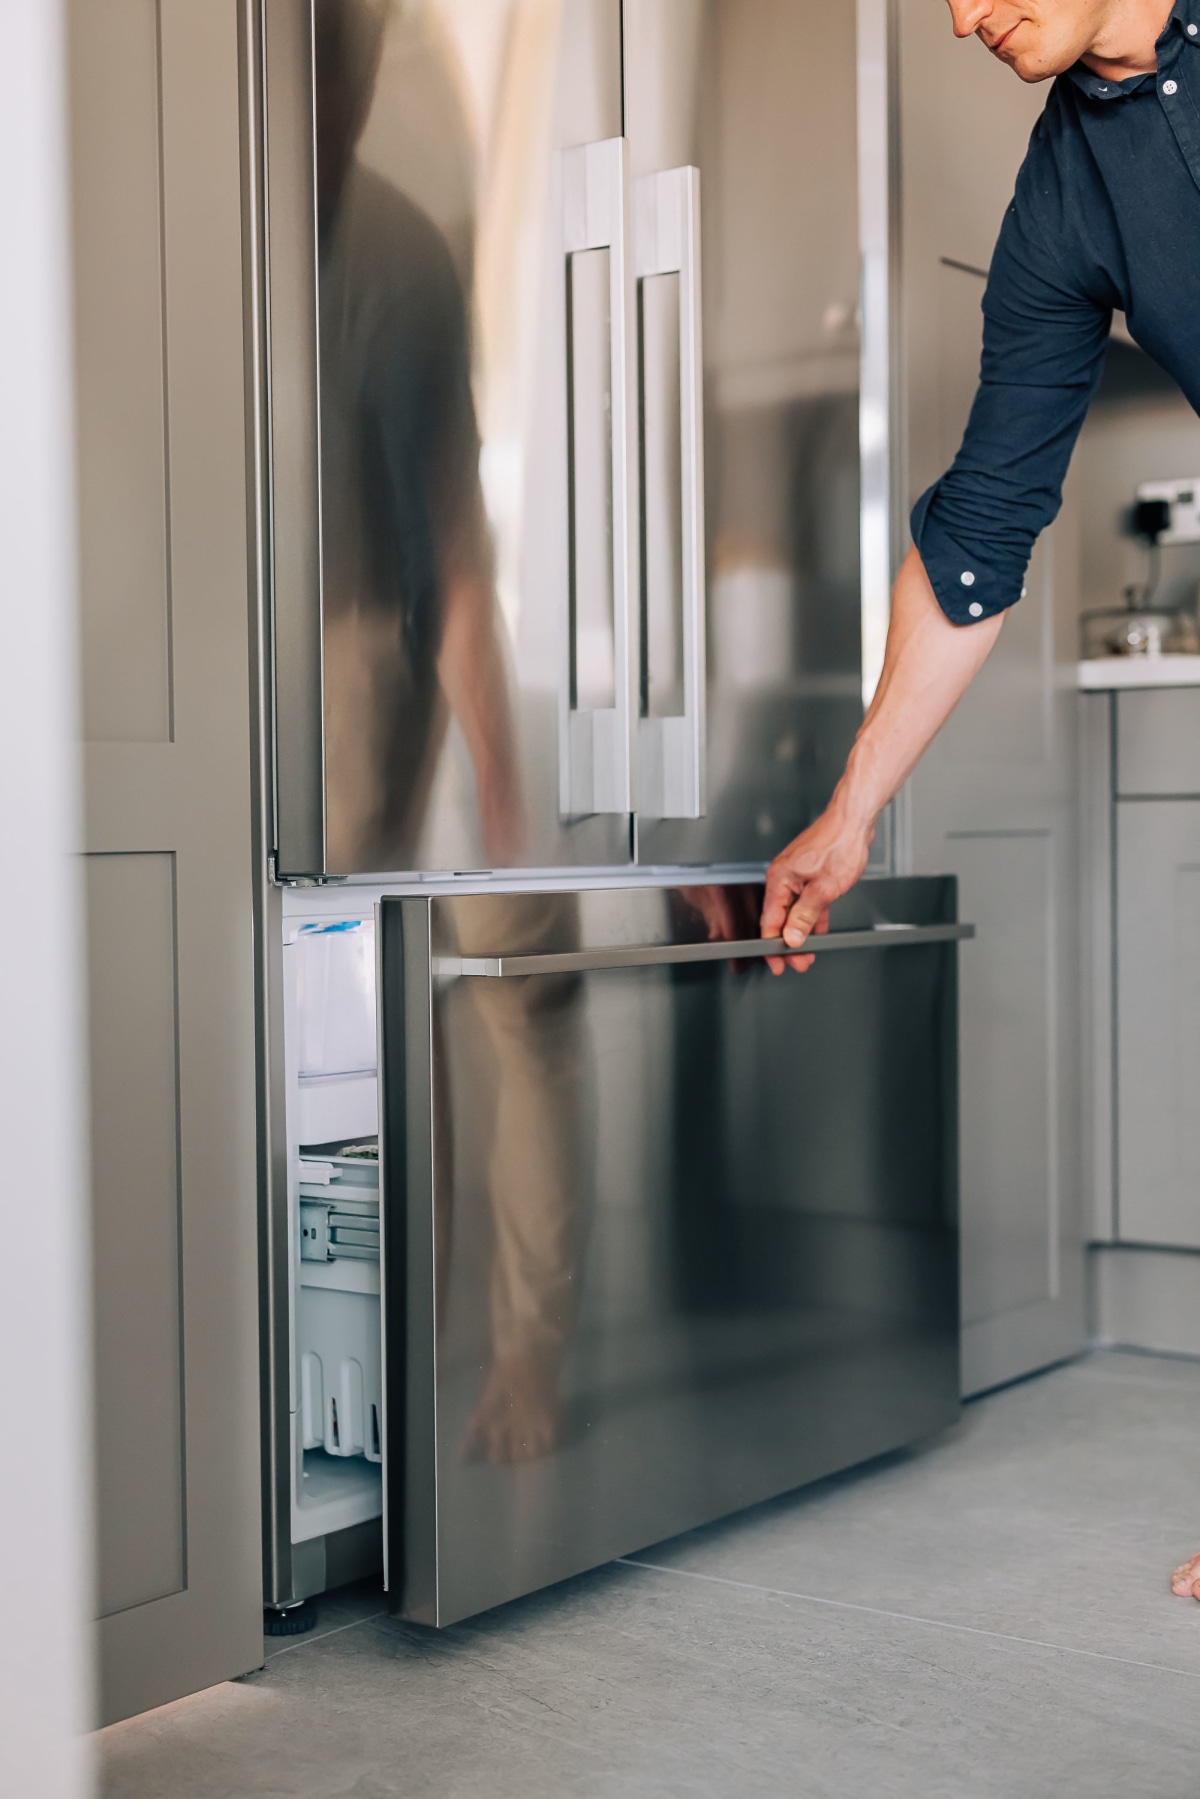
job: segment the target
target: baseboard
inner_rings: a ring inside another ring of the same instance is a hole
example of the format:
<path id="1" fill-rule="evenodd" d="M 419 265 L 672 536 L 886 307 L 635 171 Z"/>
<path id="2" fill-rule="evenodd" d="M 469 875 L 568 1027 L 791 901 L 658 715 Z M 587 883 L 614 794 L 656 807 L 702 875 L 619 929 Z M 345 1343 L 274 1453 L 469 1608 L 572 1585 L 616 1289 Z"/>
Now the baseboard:
<path id="1" fill-rule="evenodd" d="M 1200 1252 L 1125 1245 L 1093 1245 L 1089 1252 L 1089 1313 L 1092 1336 L 1097 1343 L 1200 1357 Z"/>

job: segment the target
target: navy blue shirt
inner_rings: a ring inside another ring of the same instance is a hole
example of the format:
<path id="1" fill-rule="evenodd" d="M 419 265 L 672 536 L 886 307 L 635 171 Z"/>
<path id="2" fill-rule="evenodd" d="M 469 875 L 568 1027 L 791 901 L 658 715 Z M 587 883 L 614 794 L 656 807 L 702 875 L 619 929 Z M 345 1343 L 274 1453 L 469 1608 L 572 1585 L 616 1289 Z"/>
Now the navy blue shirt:
<path id="1" fill-rule="evenodd" d="M 1020 598 L 1034 540 L 1058 512 L 1067 464 L 1102 369 L 1114 308 L 1123 311 L 1134 340 L 1172 375 L 1193 407 L 1200 412 L 1200 0 L 1179 0 L 1158 43 L 1158 72 L 1120 82 L 1103 81 L 1080 64 L 1057 79 L 1037 125 L 1001 230 L 985 291 L 981 378 L 961 449 L 948 473 L 921 497 L 912 514 L 913 537 L 945 615 L 960 625 L 1000 612 Z"/>

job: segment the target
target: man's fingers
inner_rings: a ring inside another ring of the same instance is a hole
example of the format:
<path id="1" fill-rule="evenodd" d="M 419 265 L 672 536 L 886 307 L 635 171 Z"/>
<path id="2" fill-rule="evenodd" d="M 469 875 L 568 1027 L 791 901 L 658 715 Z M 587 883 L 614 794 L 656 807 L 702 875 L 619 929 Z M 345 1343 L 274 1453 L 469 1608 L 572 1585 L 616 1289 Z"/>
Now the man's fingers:
<path id="1" fill-rule="evenodd" d="M 803 886 L 803 879 L 791 876 L 773 865 L 768 870 L 761 921 L 762 936 L 769 937 L 780 935 L 789 909 Z"/>
<path id="2" fill-rule="evenodd" d="M 830 901 L 836 896 L 832 883 L 817 877 L 806 885 L 787 913 L 781 934 L 789 946 L 799 947 L 810 934 L 828 928 L 828 916 Z"/>

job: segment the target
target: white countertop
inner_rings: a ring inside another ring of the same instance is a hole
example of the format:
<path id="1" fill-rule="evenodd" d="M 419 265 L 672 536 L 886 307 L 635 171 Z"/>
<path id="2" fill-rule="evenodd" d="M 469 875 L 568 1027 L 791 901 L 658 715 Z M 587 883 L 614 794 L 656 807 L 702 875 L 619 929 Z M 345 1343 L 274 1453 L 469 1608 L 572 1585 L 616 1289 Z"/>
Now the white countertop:
<path id="1" fill-rule="evenodd" d="M 1200 655 L 1158 655 L 1113 656 L 1081 661 L 1077 665 L 1077 683 L 1080 690 L 1093 691 L 1158 687 L 1169 688 L 1200 686 Z"/>

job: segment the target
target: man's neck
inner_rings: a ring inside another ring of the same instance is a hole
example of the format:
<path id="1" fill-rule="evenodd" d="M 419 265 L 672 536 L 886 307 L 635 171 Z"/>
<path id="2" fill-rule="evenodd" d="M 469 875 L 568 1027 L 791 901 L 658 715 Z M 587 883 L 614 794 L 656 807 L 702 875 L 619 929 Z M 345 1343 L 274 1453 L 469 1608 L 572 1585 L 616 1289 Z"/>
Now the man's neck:
<path id="1" fill-rule="evenodd" d="M 1115 0 L 1089 51 L 1080 59 L 1091 71 L 1105 79 L 1118 81 L 1134 76 L 1153 72 L 1157 65 L 1156 44 L 1171 15 L 1173 0 Z"/>

